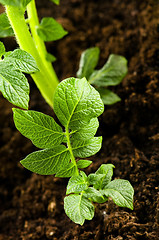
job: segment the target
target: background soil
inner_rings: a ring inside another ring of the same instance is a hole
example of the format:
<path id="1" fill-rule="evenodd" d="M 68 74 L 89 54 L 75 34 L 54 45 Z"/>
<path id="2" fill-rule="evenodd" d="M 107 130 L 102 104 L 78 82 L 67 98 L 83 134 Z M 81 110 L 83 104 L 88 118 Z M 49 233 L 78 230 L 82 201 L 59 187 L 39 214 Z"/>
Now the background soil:
<path id="1" fill-rule="evenodd" d="M 61 0 L 60 6 L 55 6 L 50 1 L 37 1 L 39 17 L 54 16 L 69 31 L 69 35 L 57 42 L 47 44 L 48 50 L 57 56 L 58 61 L 54 65 L 60 79 L 76 75 L 81 52 L 89 47 L 98 46 L 101 51 L 99 67 L 103 66 L 110 53 L 123 54 L 129 61 L 129 73 L 120 85 L 111 89 L 121 96 L 122 101 L 112 106 L 106 106 L 104 114 L 100 118 L 100 128 L 97 134 L 104 136 L 103 145 L 100 153 L 93 158 L 94 163 L 88 168 L 87 172 L 96 171 L 97 167 L 103 163 L 111 163 L 115 165 L 114 177 L 128 179 L 135 189 L 134 206 L 133 211 L 115 206 L 111 200 L 105 204 L 97 205 L 95 217 L 92 221 L 86 221 L 82 227 L 71 222 L 64 213 L 63 206 L 63 201 L 67 179 L 59 179 L 52 176 L 41 176 L 28 172 L 18 162 L 35 149 L 31 142 L 23 137 L 16 130 L 13 123 L 11 105 L 0 95 L 0 215 L 0 240 L 41 240 L 50 239 L 67 240 L 71 239 L 120 240 L 127 239 L 131 240 L 140 239 L 157 240 L 157 227 L 159 222 L 158 199 L 157 169 L 159 156 L 159 50 L 159 1 L 155 0 L 105 0 L 86 0 Z M 30 109 L 38 110 L 53 115 L 51 110 L 44 101 L 31 80 L 31 94 Z M 3 39 L 8 51 L 16 47 L 14 39 Z"/>

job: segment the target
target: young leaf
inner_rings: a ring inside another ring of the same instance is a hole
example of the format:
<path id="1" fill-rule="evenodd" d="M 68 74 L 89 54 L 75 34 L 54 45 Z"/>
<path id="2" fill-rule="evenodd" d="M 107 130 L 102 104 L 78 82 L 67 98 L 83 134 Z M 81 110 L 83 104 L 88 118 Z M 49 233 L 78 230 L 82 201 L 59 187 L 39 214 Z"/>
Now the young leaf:
<path id="1" fill-rule="evenodd" d="M 121 179 L 117 179 L 112 181 L 107 185 L 105 186 L 103 190 L 100 190 L 101 194 L 105 195 L 107 197 L 111 197 L 115 204 L 121 207 L 125 207 L 129 208 L 133 210 L 133 200 L 134 190 L 129 181 Z"/>
<path id="2" fill-rule="evenodd" d="M 63 177 L 67 178 L 68 177 L 73 177 L 71 176 L 75 175 L 76 171 L 76 166 L 72 163 L 67 164 L 69 165 L 63 166 L 65 167 L 58 171 L 57 172 L 55 176 L 56 177 Z"/>
<path id="3" fill-rule="evenodd" d="M 95 85 L 99 87 L 112 86 L 116 85 L 120 83 L 127 73 L 128 70 L 127 65 L 127 60 L 122 56 L 111 54 L 108 59 L 107 63 L 99 70 L 94 71 L 90 77 L 89 80 L 90 83 Z"/>
<path id="4" fill-rule="evenodd" d="M 65 31 L 61 25 L 62 24 L 60 24 L 54 19 L 50 17 L 45 17 L 47 18 L 43 18 L 40 24 L 37 28 L 37 33 L 39 36 L 43 41 L 53 41 L 58 40 L 64 37 L 67 33 L 67 31 Z"/>
<path id="5" fill-rule="evenodd" d="M 13 109 L 15 126 L 23 135 L 31 140 L 36 147 L 43 148 L 51 148 L 63 142 L 64 136 L 62 129 L 55 121 L 52 117 L 49 116 L 39 112 L 33 111 L 26 111 L 18 109 Z"/>
<path id="6" fill-rule="evenodd" d="M 0 3 L 4 5 L 18 6 L 19 6 L 20 2 L 20 0 L 0 0 Z"/>
<path id="7" fill-rule="evenodd" d="M 72 221 L 78 224 L 83 225 L 85 221 L 85 219 L 90 220 L 93 218 L 94 214 L 94 207 L 92 203 L 86 198 L 81 195 L 75 194 L 71 194 L 73 195 L 66 196 L 64 199 L 64 208 L 67 215 Z"/>
<path id="8" fill-rule="evenodd" d="M 109 89 L 101 88 L 97 88 L 97 89 L 100 94 L 102 100 L 105 105 L 111 105 L 116 103 L 120 101 L 121 101 L 120 97 L 116 94 L 110 90 Z"/>
<path id="9" fill-rule="evenodd" d="M 0 43 L 0 59 L 5 53 L 5 47 L 3 43 L 1 41 Z"/>
<path id="10" fill-rule="evenodd" d="M 99 126 L 99 122 L 97 118 L 92 118 L 90 121 L 90 123 L 82 128 L 79 129 L 73 132 L 73 134 L 71 134 L 71 142 L 75 141 L 76 140 L 81 140 L 85 139 L 85 140 L 93 138 L 96 133 Z"/>
<path id="11" fill-rule="evenodd" d="M 0 3 L 4 4 L 2 5 L 7 5 L 19 7 L 25 7 L 29 4 L 28 3 L 32 1 L 33 0 L 0 0 Z"/>
<path id="12" fill-rule="evenodd" d="M 82 78 L 82 77 L 86 77 L 87 81 L 88 80 L 93 71 L 97 64 L 99 59 L 99 55 L 100 51 L 98 47 L 93 47 L 95 48 L 90 48 L 84 51 L 81 56 L 80 62 L 79 69 L 77 73 L 77 77 Z"/>
<path id="13" fill-rule="evenodd" d="M 13 64 L 14 65 L 16 69 L 21 70 L 19 71 L 24 72 L 26 73 L 31 74 L 31 73 L 39 71 L 38 67 L 34 59 L 31 55 L 32 54 L 30 54 L 25 51 L 20 49 L 17 49 L 15 50 L 7 56 L 6 56 L 4 60 L 5 62 L 9 62 Z"/>
<path id="14" fill-rule="evenodd" d="M 83 158 L 91 156 L 95 154 L 100 150 L 102 142 L 102 137 L 95 137 L 89 140 L 83 141 L 74 141 L 72 144 L 73 153 L 75 157 L 78 157 Z"/>
<path id="15" fill-rule="evenodd" d="M 113 174 L 113 168 L 115 168 L 114 165 L 110 164 L 102 164 L 99 168 L 95 173 L 97 175 L 101 175 L 101 174 L 105 176 L 93 186 L 98 189 L 102 189 L 111 181 Z"/>
<path id="16" fill-rule="evenodd" d="M 108 199 L 108 198 L 102 195 L 103 194 L 96 189 L 92 187 L 88 187 L 90 188 L 87 188 L 84 192 L 83 196 L 91 200 L 92 202 L 103 203 L 109 200 Z"/>
<path id="17" fill-rule="evenodd" d="M 29 95 L 29 86 L 28 82 L 26 78 L 20 71 L 15 69 L 15 68 L 12 64 L 1 61 L 0 64 L 0 90 L 5 98 L 10 102 L 15 105 L 25 109 L 28 109 Z"/>
<path id="18" fill-rule="evenodd" d="M 4 57 L 4 58 L 9 56 L 12 52 L 13 51 L 7 51 L 9 52 L 5 52 Z M 3 62 L 4 62 L 4 61 L 3 60 Z"/>
<path id="19" fill-rule="evenodd" d="M 0 13 L 0 38 L 11 37 L 9 36 L 14 36 L 14 33 L 9 21 L 7 16 L 6 13 L 2 13 L 1 15 Z"/>
<path id="20" fill-rule="evenodd" d="M 60 0 L 50 0 L 57 5 L 61 4 L 60 3 Z"/>
<path id="21" fill-rule="evenodd" d="M 49 53 L 47 53 L 46 56 L 46 60 L 49 62 L 55 62 L 56 61 L 56 57 L 53 55 Z"/>
<path id="22" fill-rule="evenodd" d="M 69 181 L 67 187 L 66 195 L 70 194 L 71 193 L 80 193 L 88 188 L 87 176 L 86 175 L 82 170 L 78 176 L 72 176 Z"/>
<path id="23" fill-rule="evenodd" d="M 97 183 L 103 181 L 103 179 L 105 176 L 105 174 L 97 174 L 93 173 L 88 175 L 88 179 L 89 185 L 93 185 L 94 186 L 97 184 L 99 184 Z"/>
<path id="24" fill-rule="evenodd" d="M 93 162 L 89 160 L 79 160 L 77 163 L 77 167 L 83 169 L 81 168 L 86 168 Z"/>
<path id="25" fill-rule="evenodd" d="M 81 128 L 85 126 L 89 123 L 91 119 L 99 116 L 104 110 L 104 106 L 99 94 L 87 81 L 85 78 L 80 79 L 72 78 L 68 78 L 60 83 L 57 87 L 54 98 L 54 110 L 58 118 L 62 124 L 63 126 L 68 127 L 73 130 L 76 130 Z"/>
<path id="26" fill-rule="evenodd" d="M 25 7 L 33 0 L 20 0 L 23 6 Z"/>
<path id="27" fill-rule="evenodd" d="M 58 145 L 53 148 L 42 150 L 29 154 L 26 158 L 21 161 L 21 163 L 24 167 L 33 172 L 43 175 L 50 175 L 54 174 L 60 170 L 61 169 L 68 165 L 70 158 L 70 154 L 67 148 L 63 145 Z"/>

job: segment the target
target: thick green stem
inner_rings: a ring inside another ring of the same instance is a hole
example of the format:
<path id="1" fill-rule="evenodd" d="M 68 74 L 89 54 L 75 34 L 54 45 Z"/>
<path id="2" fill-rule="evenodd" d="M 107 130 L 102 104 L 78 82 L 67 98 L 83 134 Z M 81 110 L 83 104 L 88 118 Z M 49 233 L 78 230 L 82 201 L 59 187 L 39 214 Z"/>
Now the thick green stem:
<path id="1" fill-rule="evenodd" d="M 65 131 L 67 140 L 67 143 L 68 149 L 70 153 L 71 157 L 71 161 L 74 165 L 76 169 L 76 175 L 79 175 L 79 173 L 77 165 L 75 158 L 73 154 L 72 146 L 71 145 L 70 138 L 69 129 L 66 127 Z"/>
<path id="2" fill-rule="evenodd" d="M 40 91 L 42 95 L 50 106 L 53 107 L 53 98 L 55 90 L 58 84 L 58 80 L 54 71 L 51 71 L 49 65 L 46 64 L 46 60 L 44 60 L 44 53 L 42 57 L 39 50 L 37 49 L 34 41 L 29 31 L 27 24 L 26 24 L 23 11 L 20 8 L 11 6 L 6 6 L 6 12 L 16 37 L 16 39 L 21 49 L 25 50 L 33 56 L 38 66 L 40 71 L 35 73 L 31 75 Z"/>

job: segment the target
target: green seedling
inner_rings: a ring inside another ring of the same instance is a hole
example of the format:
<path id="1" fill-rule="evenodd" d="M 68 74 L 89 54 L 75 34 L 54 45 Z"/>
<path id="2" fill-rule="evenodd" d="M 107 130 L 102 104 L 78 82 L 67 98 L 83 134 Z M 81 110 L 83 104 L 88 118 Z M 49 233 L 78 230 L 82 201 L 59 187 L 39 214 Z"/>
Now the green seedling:
<path id="1" fill-rule="evenodd" d="M 48 104 L 52 107 L 54 93 L 59 81 L 53 68 L 51 62 L 55 61 L 55 57 L 47 52 L 44 42 L 57 40 L 63 38 L 67 33 L 59 23 L 55 19 L 48 17 L 43 18 L 39 24 L 39 22 L 35 2 L 35 0 L 0 0 L 1 4 L 5 5 L 6 12 L 0 15 L 0 37 L 15 36 L 16 39 L 20 47 L 20 49 L 25 51 L 32 55 L 37 64 L 39 71 L 30 74 L 31 75 L 40 91 L 42 95 L 45 99 Z M 52 0 L 55 4 L 59 4 L 59 0 Z M 27 20 L 25 17 L 27 13 Z M 11 71 L 9 67 L 8 72 Z"/>
<path id="2" fill-rule="evenodd" d="M 55 177 L 64 177 L 70 178 L 68 184 L 64 201 L 64 208 L 66 213 L 71 220 L 78 224 L 83 225 L 86 220 L 91 220 L 94 215 L 95 207 L 94 203 L 103 203 L 108 201 L 109 196 L 118 206 L 133 209 L 133 197 L 134 191 L 130 183 L 126 180 L 118 179 L 112 180 L 113 170 L 114 166 L 111 164 L 102 164 L 97 171 L 87 176 L 81 169 L 88 167 L 93 162 L 85 158 L 87 158 L 95 154 L 100 150 L 102 143 L 102 137 L 95 137 L 99 124 L 97 117 L 103 113 L 104 109 L 104 104 L 111 104 L 120 100 L 113 92 L 103 87 L 112 86 L 120 83 L 127 72 L 127 61 L 123 57 L 115 55 L 110 56 L 107 63 L 99 70 L 94 70 L 97 64 L 99 56 L 99 48 L 88 49 L 82 54 L 79 70 L 77 74 L 78 78 L 69 78 L 59 83 L 50 61 L 55 61 L 55 57 L 47 52 L 44 42 L 58 40 L 67 34 L 60 24 L 56 22 L 53 18 L 45 18 L 39 23 L 35 4 L 35 0 L 0 0 L 0 3 L 4 4 L 7 12 L 0 15 L 0 37 L 15 36 L 18 43 L 21 49 L 17 49 L 12 52 L 6 52 L 4 45 L 0 41 L 0 90 L 5 98 L 10 102 L 24 110 L 13 108 L 15 127 L 26 137 L 30 139 L 36 147 L 41 149 L 30 154 L 20 162 L 27 169 L 38 174 L 45 175 L 55 175 Z M 61 125 L 57 124 L 53 118 L 42 113 L 30 110 L 28 110 L 29 94 L 29 85 L 24 73 L 31 74 L 43 96 L 50 106 L 54 108 L 54 111 Z M 59 0 L 52 0 L 55 4 L 59 4 Z M 25 10 L 28 18 L 24 18 Z M 91 86 L 90 83 L 96 87 Z"/>
<path id="3" fill-rule="evenodd" d="M 59 81 L 53 68 L 51 62 L 54 62 L 56 59 L 53 55 L 47 52 L 44 42 L 57 40 L 63 38 L 67 33 L 59 23 L 55 19 L 48 17 L 43 18 L 39 24 L 35 0 L 0 0 L 1 4 L 5 5 L 6 11 L 5 13 L 0 14 L 0 38 L 15 36 L 21 50 L 23 50 L 31 54 L 35 61 L 39 70 L 33 73 L 30 73 L 46 102 L 52 107 L 54 93 Z M 100 94 L 104 104 L 111 105 L 121 100 L 117 95 L 107 88 L 109 86 L 114 86 L 120 83 L 127 73 L 127 61 L 124 57 L 112 54 L 110 56 L 106 64 L 99 70 L 94 70 L 99 60 L 99 48 L 95 47 L 96 48 L 91 48 L 84 51 L 81 57 L 79 69 L 76 76 L 80 78 L 86 77 L 89 82 L 96 87 Z M 54 4 L 59 4 L 59 0 L 51 0 Z M 6 67 L 10 72 L 10 66 Z M 25 18 L 26 14 L 27 12 L 27 18 Z"/>
<path id="4" fill-rule="evenodd" d="M 91 85 L 95 86 L 98 91 L 100 94 L 104 104 L 109 105 L 113 104 L 121 100 L 120 97 L 106 87 L 112 86 L 115 86 L 119 84 L 123 79 L 126 75 L 128 71 L 127 65 L 127 61 L 123 56 L 112 54 L 109 56 L 108 60 L 101 69 L 97 70 L 94 69 L 97 65 L 99 59 L 99 55 L 100 51 L 98 47 L 94 47 L 86 50 L 82 53 L 80 61 L 79 69 L 77 73 L 77 77 L 82 78 L 82 77 L 86 77 L 86 78 Z"/>
<path id="5" fill-rule="evenodd" d="M 93 203 L 103 203 L 108 201 L 109 196 L 118 206 L 133 209 L 133 197 L 134 191 L 130 183 L 126 180 L 118 179 L 111 181 L 114 166 L 111 164 L 102 164 L 95 173 L 92 173 L 87 176 L 84 172 L 78 170 L 88 167 L 92 162 L 85 158 L 87 158 L 95 154 L 100 150 L 102 142 L 102 137 L 94 137 L 98 128 L 99 124 L 97 117 L 102 114 L 104 110 L 104 106 L 99 93 L 95 88 L 91 86 L 85 78 L 80 79 L 76 78 L 69 78 L 62 81 L 57 87 L 54 98 L 54 111 L 58 119 L 62 126 L 58 125 L 53 118 L 42 113 L 30 110 L 13 109 L 15 126 L 23 135 L 31 140 L 35 146 L 41 149 L 28 155 L 28 156 L 20 162 L 27 169 L 38 174 L 47 175 L 51 175 L 55 174 L 55 177 L 66 177 L 70 178 L 67 187 L 66 196 L 64 200 L 64 208 L 66 213 L 71 220 L 76 223 L 82 225 L 84 224 L 85 220 L 91 220 L 94 215 L 95 207 Z"/>

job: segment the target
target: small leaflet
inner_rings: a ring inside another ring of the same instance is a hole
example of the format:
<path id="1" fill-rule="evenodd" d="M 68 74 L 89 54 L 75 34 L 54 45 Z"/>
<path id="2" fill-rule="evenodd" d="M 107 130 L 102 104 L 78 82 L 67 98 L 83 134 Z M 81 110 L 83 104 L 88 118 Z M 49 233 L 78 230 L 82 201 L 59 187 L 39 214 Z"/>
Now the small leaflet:
<path id="1" fill-rule="evenodd" d="M 60 3 L 60 0 L 49 0 L 51 1 L 57 5 L 61 4 Z"/>
<path id="2" fill-rule="evenodd" d="M 3 61 L 1 61 L 0 64 L 0 90 L 5 98 L 10 102 L 15 105 L 25 109 L 28 109 L 29 95 L 29 85 L 26 77 L 10 63 L 6 63 Z"/>
<path id="3" fill-rule="evenodd" d="M 48 41 L 53 41 L 58 40 L 64 37 L 67 33 L 68 32 L 64 30 L 61 24 L 57 22 L 54 18 L 48 17 L 44 17 L 46 18 L 43 18 L 40 24 L 37 28 L 37 33 L 42 40 L 47 42 Z"/>
<path id="4" fill-rule="evenodd" d="M 114 86 L 119 84 L 123 79 L 126 75 L 128 71 L 127 65 L 127 61 L 124 57 L 119 55 L 111 54 L 108 59 L 108 60 L 104 66 L 99 70 L 94 71 L 91 75 L 89 79 L 89 83 L 96 85 L 98 87 Z"/>
<path id="5" fill-rule="evenodd" d="M 7 16 L 6 13 L 2 13 L 1 15 L 0 13 L 0 38 L 2 38 L 14 36 L 14 33 L 9 21 Z"/>
<path id="6" fill-rule="evenodd" d="M 89 84 L 85 78 L 80 79 L 74 78 L 68 78 L 61 82 L 57 87 L 54 98 L 54 111 L 62 125 L 72 130 L 76 130 L 85 127 L 89 123 L 91 119 L 97 117 L 103 113 L 104 109 L 104 105 L 100 97 L 100 94 Z"/>
<path id="7" fill-rule="evenodd" d="M 32 56 L 32 55 L 25 51 L 20 49 L 16 49 L 4 58 L 4 61 L 7 62 L 12 63 L 16 69 L 20 70 L 22 72 L 30 74 L 35 72 L 39 71 L 38 67 L 36 63 L 36 62 Z"/>
<path id="8" fill-rule="evenodd" d="M 84 77 L 88 80 L 93 71 L 97 64 L 99 59 L 99 55 L 100 51 L 98 47 L 93 47 L 95 48 L 90 48 L 84 51 L 81 55 L 79 67 L 79 69 L 77 73 L 77 77 L 81 78 Z"/>
<path id="9" fill-rule="evenodd" d="M 29 110 L 31 111 L 26 111 L 14 108 L 13 111 L 14 115 L 13 115 L 16 128 L 26 137 L 30 139 L 36 147 L 43 148 L 50 148 L 54 146 L 58 145 L 63 142 L 64 136 L 64 134 L 62 128 L 57 124 L 53 118 L 47 115 L 40 112 Z"/>
<path id="10" fill-rule="evenodd" d="M 117 179 L 112 181 L 102 190 L 100 190 L 101 193 L 107 197 L 111 197 L 115 204 L 121 207 L 126 207 L 131 209 L 132 211 L 133 209 L 133 200 L 134 190 L 132 186 L 129 181 L 121 179 Z"/>
<path id="11" fill-rule="evenodd" d="M 93 205 L 90 200 L 89 200 L 82 195 L 75 194 L 71 194 L 71 195 L 65 197 L 64 200 L 64 208 L 67 215 L 72 221 L 78 224 L 83 225 L 86 219 L 87 220 L 91 220 L 94 216 L 94 212 L 95 210 Z"/>

